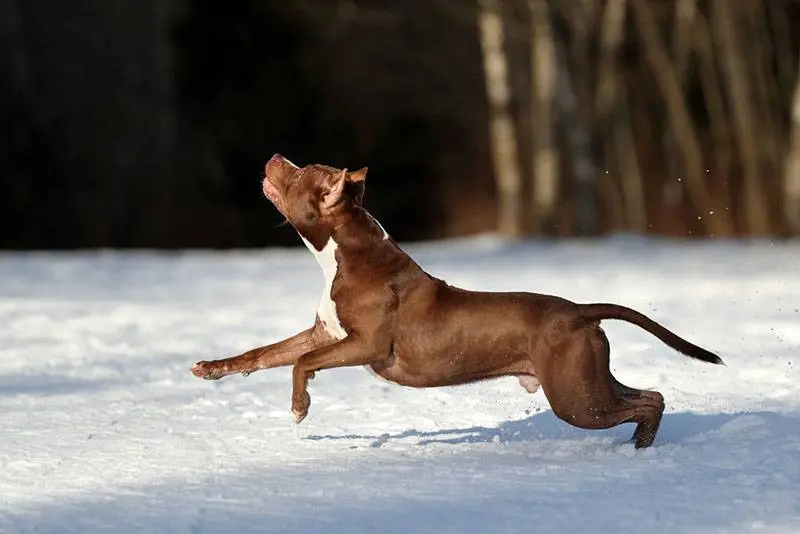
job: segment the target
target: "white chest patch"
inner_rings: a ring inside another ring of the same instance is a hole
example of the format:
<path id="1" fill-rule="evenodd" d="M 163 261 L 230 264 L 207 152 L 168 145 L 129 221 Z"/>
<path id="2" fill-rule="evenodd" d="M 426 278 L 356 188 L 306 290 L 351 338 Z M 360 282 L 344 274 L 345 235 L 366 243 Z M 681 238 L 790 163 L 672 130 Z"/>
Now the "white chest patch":
<path id="1" fill-rule="evenodd" d="M 347 335 L 340 322 L 338 316 L 335 303 L 331 297 L 333 282 L 336 275 L 338 267 L 335 252 L 338 247 L 337 243 L 331 237 L 321 251 L 317 251 L 310 242 L 301 236 L 302 240 L 315 257 L 323 272 L 324 279 L 325 283 L 322 295 L 317 309 L 317 313 L 327 333 L 335 339 L 339 340 L 344 339 Z"/>

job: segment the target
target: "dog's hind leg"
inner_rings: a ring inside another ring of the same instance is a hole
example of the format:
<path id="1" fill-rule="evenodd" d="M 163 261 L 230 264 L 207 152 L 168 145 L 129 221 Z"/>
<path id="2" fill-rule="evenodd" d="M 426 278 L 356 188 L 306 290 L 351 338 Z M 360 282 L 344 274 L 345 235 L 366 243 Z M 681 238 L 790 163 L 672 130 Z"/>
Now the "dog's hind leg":
<path id="1" fill-rule="evenodd" d="M 614 383 L 614 388 L 620 395 L 633 398 L 642 397 L 646 397 L 655 401 L 663 403 L 663 396 L 657 391 L 645 390 L 641 390 L 627 386 L 617 381 L 615 377 L 611 376 Z"/>
<path id="2" fill-rule="evenodd" d="M 658 392 L 642 392 L 622 385 L 612 376 L 609 367 L 609 346 L 604 334 L 599 328 L 591 327 L 586 333 L 567 340 L 559 349 L 557 357 L 558 365 L 544 365 L 540 374 L 545 393 L 556 416 L 577 427 L 588 429 L 604 429 L 630 422 L 638 423 L 633 438 L 636 448 L 649 447 L 652 443 L 659 427 L 664 407 L 663 398 Z"/>

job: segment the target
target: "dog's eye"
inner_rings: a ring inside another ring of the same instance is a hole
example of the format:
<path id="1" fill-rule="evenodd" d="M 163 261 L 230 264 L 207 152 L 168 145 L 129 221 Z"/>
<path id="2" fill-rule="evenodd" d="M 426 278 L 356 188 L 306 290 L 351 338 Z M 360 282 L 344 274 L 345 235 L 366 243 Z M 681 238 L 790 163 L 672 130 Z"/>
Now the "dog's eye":
<path id="1" fill-rule="evenodd" d="M 315 211 L 311 210 L 310 210 L 305 213 L 305 220 L 308 222 L 313 222 L 317 220 L 318 215 Z"/>

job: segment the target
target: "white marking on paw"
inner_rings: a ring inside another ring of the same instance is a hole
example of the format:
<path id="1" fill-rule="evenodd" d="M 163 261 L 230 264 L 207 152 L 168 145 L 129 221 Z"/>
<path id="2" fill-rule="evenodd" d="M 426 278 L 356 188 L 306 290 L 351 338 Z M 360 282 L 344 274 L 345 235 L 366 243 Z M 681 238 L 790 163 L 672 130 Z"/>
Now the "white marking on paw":
<path id="1" fill-rule="evenodd" d="M 331 296 L 333 282 L 337 272 L 338 266 L 335 254 L 338 245 L 332 237 L 331 237 L 321 251 L 317 251 L 311 243 L 301 236 L 301 238 L 316 259 L 322 270 L 325 281 L 322 295 L 317 309 L 317 313 L 327 333 L 337 340 L 344 339 L 347 335 L 340 322 L 337 314 L 336 305 Z"/>

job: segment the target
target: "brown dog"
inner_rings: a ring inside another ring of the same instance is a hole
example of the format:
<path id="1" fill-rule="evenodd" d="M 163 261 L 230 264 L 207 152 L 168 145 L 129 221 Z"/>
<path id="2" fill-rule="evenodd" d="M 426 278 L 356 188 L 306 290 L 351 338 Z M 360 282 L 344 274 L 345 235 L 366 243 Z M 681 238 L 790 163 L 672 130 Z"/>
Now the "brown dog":
<path id="1" fill-rule="evenodd" d="M 569 424 L 588 429 L 608 428 L 627 422 L 638 423 L 633 438 L 636 448 L 652 445 L 664 410 L 663 396 L 655 391 L 643 391 L 620 384 L 609 370 L 609 343 L 599 324 L 602 319 L 621 319 L 643 328 L 674 349 L 690 357 L 720 365 L 720 357 L 690 343 L 640 313 L 616 304 L 579 304 L 554 296 L 521 292 L 510 293 L 465 291 L 427 274 L 390 238 L 384 229 L 362 206 L 366 168 L 353 172 L 319 164 L 299 168 L 277 153 L 266 165 L 263 191 L 300 235 L 321 266 L 326 281 L 314 325 L 288 339 L 226 359 L 198 362 L 191 370 L 196 377 L 213 380 L 235 373 L 246 375 L 258 370 L 293 365 L 292 411 L 297 424 L 306 417 L 310 403 L 306 382 L 319 370 L 349 366 L 365 366 L 384 379 L 408 387 L 430 387 L 456 385 L 502 376 L 517 376 L 522 387 L 533 394 L 541 385 L 554 413 Z"/>

